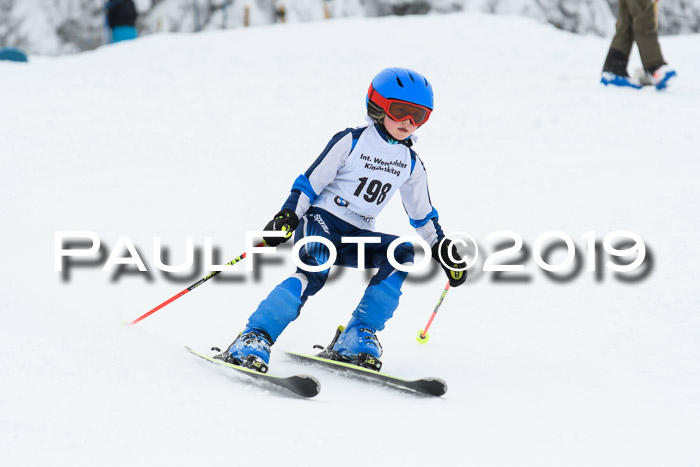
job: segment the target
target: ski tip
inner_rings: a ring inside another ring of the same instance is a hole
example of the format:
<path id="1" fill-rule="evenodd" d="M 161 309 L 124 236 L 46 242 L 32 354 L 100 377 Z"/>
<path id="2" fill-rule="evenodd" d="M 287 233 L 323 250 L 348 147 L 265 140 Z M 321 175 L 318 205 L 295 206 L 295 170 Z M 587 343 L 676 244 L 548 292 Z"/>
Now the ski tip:
<path id="1" fill-rule="evenodd" d="M 447 391 L 447 383 L 440 378 L 432 377 L 427 378 L 423 378 L 421 382 L 422 390 L 423 393 L 434 396 L 443 396 Z"/>
<path id="2" fill-rule="evenodd" d="M 320 381 L 316 378 L 312 376 L 308 375 L 297 375 L 290 378 L 298 378 L 298 381 L 303 381 L 306 383 L 313 383 L 301 385 L 294 390 L 296 394 L 305 398 L 312 398 L 316 396 L 320 393 L 321 389 L 321 385 Z"/>

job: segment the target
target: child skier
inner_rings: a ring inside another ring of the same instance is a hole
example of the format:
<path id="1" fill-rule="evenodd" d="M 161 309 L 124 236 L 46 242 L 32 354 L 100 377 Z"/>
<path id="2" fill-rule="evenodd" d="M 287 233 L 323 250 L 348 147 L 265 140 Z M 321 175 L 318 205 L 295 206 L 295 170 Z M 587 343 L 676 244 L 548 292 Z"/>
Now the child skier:
<path id="1" fill-rule="evenodd" d="M 376 369 L 382 348 L 376 336 L 397 308 L 402 285 L 408 273 L 394 269 L 387 258 L 387 247 L 398 237 L 374 231 L 375 218 L 398 190 L 411 224 L 432 248 L 432 257 L 442 265 L 453 288 L 466 281 L 466 271 L 452 271 L 446 264 L 455 269 L 465 269 L 465 264 L 451 241 L 445 238 L 436 209 L 431 205 L 425 168 L 412 147 L 412 133 L 427 121 L 433 109 L 433 89 L 424 76 L 407 68 L 390 68 L 382 70 L 372 81 L 366 99 L 367 112 L 371 120 L 370 125 L 343 130 L 334 136 L 320 155 L 304 174 L 298 176 L 283 207 L 265 227 L 265 231 L 286 231 L 286 237 L 264 238 L 267 245 L 276 246 L 289 239 L 294 231 L 296 241 L 309 236 L 321 236 L 333 243 L 337 251 L 336 266 L 357 267 L 358 255 L 357 243 L 340 242 L 342 237 L 376 237 L 380 243 L 365 243 L 365 268 L 378 268 L 348 324 L 335 342 L 331 358 Z M 322 289 L 331 267 L 321 272 L 309 272 L 300 268 L 275 288 L 250 317 L 246 327 L 226 351 L 214 358 L 266 372 L 271 347 L 289 323 L 296 319 L 307 299 Z M 299 250 L 300 259 L 304 264 L 315 266 L 325 263 L 329 256 L 329 250 L 322 243 L 310 242 Z M 402 265 L 413 263 L 414 251 L 410 243 L 402 243 L 394 251 L 395 260 Z"/>

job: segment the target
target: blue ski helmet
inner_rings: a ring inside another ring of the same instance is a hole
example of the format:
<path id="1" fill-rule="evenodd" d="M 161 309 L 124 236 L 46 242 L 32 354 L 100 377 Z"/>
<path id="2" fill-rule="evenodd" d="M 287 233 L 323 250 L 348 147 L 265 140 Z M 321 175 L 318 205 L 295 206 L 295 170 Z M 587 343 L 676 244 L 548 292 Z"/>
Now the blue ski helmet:
<path id="1" fill-rule="evenodd" d="M 421 115 L 411 115 L 411 119 L 416 126 L 425 123 L 434 107 L 432 87 L 426 78 L 418 72 L 405 68 L 386 68 L 378 73 L 371 82 L 366 98 L 367 111 L 372 111 L 371 107 L 378 107 L 388 114 L 393 117 L 390 107 L 393 101 L 399 101 L 423 107 L 426 111 Z M 401 120 L 409 118 L 406 113 L 402 112 L 403 118 L 397 118 Z"/>

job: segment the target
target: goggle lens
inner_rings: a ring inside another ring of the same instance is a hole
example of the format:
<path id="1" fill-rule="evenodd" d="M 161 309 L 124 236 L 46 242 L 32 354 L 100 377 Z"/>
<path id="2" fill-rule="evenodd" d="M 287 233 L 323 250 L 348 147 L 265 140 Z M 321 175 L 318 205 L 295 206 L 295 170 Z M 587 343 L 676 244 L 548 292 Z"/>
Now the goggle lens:
<path id="1" fill-rule="evenodd" d="M 421 125 L 427 121 L 430 111 L 429 109 L 403 102 L 395 101 L 390 101 L 388 108 L 386 110 L 387 114 L 395 121 L 402 121 L 408 119 L 415 125 Z"/>

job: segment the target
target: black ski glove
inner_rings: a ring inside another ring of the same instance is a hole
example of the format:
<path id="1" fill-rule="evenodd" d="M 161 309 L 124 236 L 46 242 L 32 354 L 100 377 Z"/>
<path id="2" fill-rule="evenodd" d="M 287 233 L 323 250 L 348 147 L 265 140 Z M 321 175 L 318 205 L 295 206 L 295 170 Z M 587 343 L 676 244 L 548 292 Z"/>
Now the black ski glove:
<path id="1" fill-rule="evenodd" d="M 456 287 L 464 283 L 467 277 L 466 263 L 460 256 L 454 243 L 448 239 L 444 239 L 444 241 L 435 243 L 432 248 L 432 256 L 434 260 L 438 261 L 448 277 L 450 286 L 452 287 Z M 457 271 L 450 270 L 446 265 L 450 266 L 454 269 L 461 269 Z M 452 261 L 448 252 L 451 252 L 451 256 L 457 261 Z"/>
<path id="2" fill-rule="evenodd" d="M 263 237 L 266 245 L 274 247 L 286 242 L 293 234 L 299 223 L 298 217 L 293 210 L 283 209 L 275 215 L 275 217 L 265 226 L 264 231 L 283 231 L 287 232 L 286 237 Z"/>

